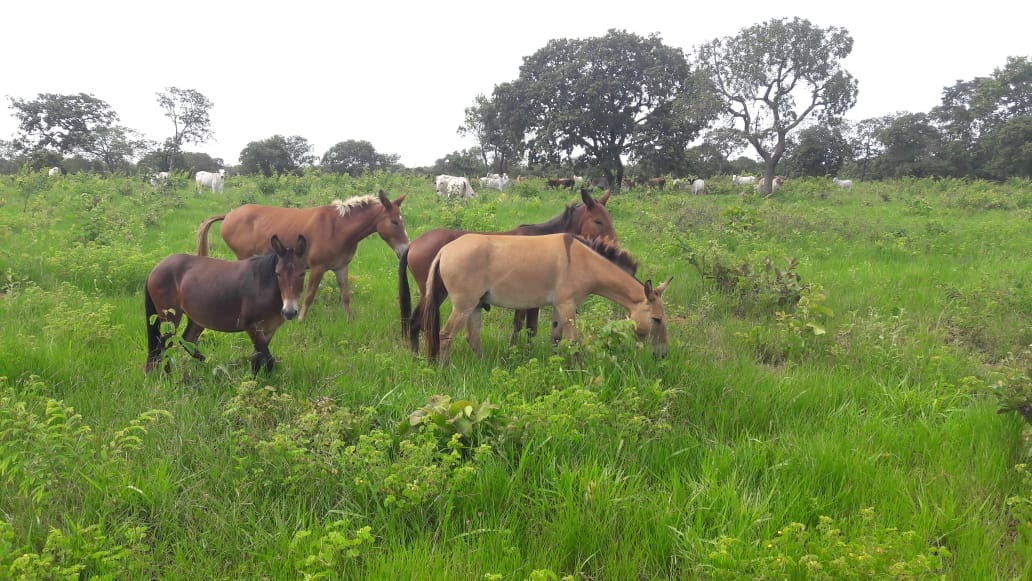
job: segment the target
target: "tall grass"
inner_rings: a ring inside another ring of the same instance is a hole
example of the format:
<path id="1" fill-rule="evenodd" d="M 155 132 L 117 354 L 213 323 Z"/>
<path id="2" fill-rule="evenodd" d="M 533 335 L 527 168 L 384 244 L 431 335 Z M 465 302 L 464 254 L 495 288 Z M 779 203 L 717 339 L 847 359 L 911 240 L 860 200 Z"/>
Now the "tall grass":
<path id="1" fill-rule="evenodd" d="M 946 577 L 966 580 L 1032 576 L 1032 481 L 1020 467 L 1030 457 L 1025 422 L 1016 414 L 999 414 L 994 385 L 1002 371 L 1021 377 L 1014 358 L 1032 343 L 1032 188 L 1028 184 L 917 180 L 858 184 L 842 193 L 827 180 L 800 180 L 766 201 L 732 187 L 727 179 L 708 180 L 712 196 L 630 190 L 608 202 L 622 243 L 641 260 L 640 279 L 675 277 L 666 295 L 672 353 L 660 360 L 638 345 L 613 304 L 594 297 L 579 311 L 580 347 L 552 347 L 544 336 L 508 345 L 510 317 L 498 308 L 485 315 L 483 360 L 457 341 L 450 367 L 441 369 L 411 355 L 398 330 L 396 257 L 375 235 L 362 242 L 350 270 L 356 321 L 346 321 L 332 280 L 324 282 L 307 321 L 282 326 L 270 348 L 280 363 L 271 375 L 251 379 L 246 334 L 204 334 L 205 364 L 172 349 L 170 374 L 146 376 L 142 286 L 150 268 L 166 254 L 195 251 L 198 223 L 246 202 L 305 207 L 385 189 L 392 198 L 408 192 L 403 208 L 411 238 L 438 226 L 501 230 L 553 217 L 578 197 L 531 182 L 510 193 L 486 193 L 463 206 L 438 199 L 429 180 L 394 174 L 228 179 L 224 195 L 197 195 L 185 180 L 157 192 L 141 179 L 71 175 L 52 180 L 0 180 L 0 577 L 540 579 Z M 230 256 L 213 232 L 213 255 Z"/>

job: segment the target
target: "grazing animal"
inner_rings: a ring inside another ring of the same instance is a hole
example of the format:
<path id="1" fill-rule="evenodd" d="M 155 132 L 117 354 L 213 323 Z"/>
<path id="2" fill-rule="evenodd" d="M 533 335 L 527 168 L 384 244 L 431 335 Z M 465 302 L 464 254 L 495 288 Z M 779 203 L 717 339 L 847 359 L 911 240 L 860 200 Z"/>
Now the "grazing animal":
<path id="1" fill-rule="evenodd" d="M 399 301 L 403 334 L 409 336 L 412 352 L 419 353 L 419 340 L 426 303 L 426 283 L 432 261 L 443 246 L 471 232 L 461 230 L 435 229 L 424 233 L 412 242 L 400 259 L 398 275 L 399 281 Z M 500 234 L 531 236 L 561 233 L 572 233 L 588 238 L 609 238 L 615 241 L 617 237 L 611 217 L 605 207 L 611 193 L 608 191 L 598 199 L 593 198 L 586 188 L 581 188 L 581 203 L 569 204 L 560 215 L 540 224 L 525 224 Z M 525 324 L 531 336 L 537 333 L 539 312 L 536 308 L 524 311 L 519 309 L 515 314 L 511 340 L 515 341 Z M 411 294 L 406 269 L 410 271 L 419 288 L 420 298 L 414 312 L 411 306 Z"/>
<path id="2" fill-rule="evenodd" d="M 757 180 L 756 176 L 745 176 L 733 175 L 732 178 L 733 184 L 738 186 L 745 185 L 751 185 L 756 184 Z"/>
<path id="3" fill-rule="evenodd" d="M 787 178 L 783 176 L 773 176 L 771 183 L 771 193 L 775 192 L 781 188 L 784 184 Z M 762 186 L 762 182 L 758 182 L 755 186 L 756 191 L 760 193 Z"/>
<path id="4" fill-rule="evenodd" d="M 158 172 L 151 176 L 149 182 L 152 187 L 157 188 L 165 185 L 168 181 L 169 176 L 169 172 L 165 171 L 161 171 L 163 172 Z"/>
<path id="5" fill-rule="evenodd" d="M 664 189 L 666 183 L 666 179 L 662 177 L 657 177 L 648 179 L 646 183 L 648 188 L 660 189 Z"/>
<path id="6" fill-rule="evenodd" d="M 842 180 L 836 177 L 833 180 L 835 184 L 841 189 L 851 190 L 853 186 L 852 180 Z"/>
<path id="7" fill-rule="evenodd" d="M 438 194 L 447 198 L 455 198 L 463 200 L 471 199 L 477 195 L 467 177 L 452 176 L 441 174 L 436 177 L 435 183 L 435 187 Z"/>
<path id="8" fill-rule="evenodd" d="M 546 180 L 546 187 L 552 189 L 558 189 L 562 188 L 573 189 L 576 183 L 576 180 L 572 178 L 551 178 Z"/>
<path id="9" fill-rule="evenodd" d="M 224 215 L 213 216 L 201 223 L 198 234 L 198 255 L 208 255 L 208 231 L 213 223 L 224 220 L 221 229 L 221 236 L 236 256 L 241 259 L 265 252 L 268 248 L 269 236 L 274 233 L 284 237 L 305 236 L 310 247 L 309 258 L 311 277 L 298 320 L 304 320 L 314 299 L 319 285 L 326 271 L 331 270 L 335 273 L 344 310 L 349 321 L 354 319 L 351 307 L 351 294 L 348 279 L 348 266 L 356 253 L 359 242 L 376 232 L 400 257 L 407 247 L 409 241 L 400 207 L 407 194 L 391 201 L 381 189 L 377 196 L 356 196 L 344 201 L 336 200 L 329 205 L 307 208 L 290 208 L 249 204 L 237 208 Z"/>
<path id="10" fill-rule="evenodd" d="M 275 361 L 268 348 L 274 334 L 284 321 L 294 319 L 298 313 L 298 303 L 304 284 L 307 261 L 308 244 L 304 236 L 298 236 L 294 248 L 286 248 L 275 234 L 269 241 L 271 252 L 242 261 L 229 261 L 187 254 L 175 254 L 159 262 L 149 274 L 145 287 L 145 305 L 148 352 L 144 370 L 148 374 L 162 361 L 167 340 L 176 333 L 184 314 L 188 317 L 188 323 L 181 337 L 188 352 L 201 362 L 206 359 L 195 346 L 205 328 L 222 332 L 248 332 L 254 347 L 250 368 L 255 375 L 263 368 L 269 373 Z M 173 324 L 172 332 L 162 335 L 161 322 Z"/>
<path id="11" fill-rule="evenodd" d="M 60 175 L 61 171 L 60 167 L 55 166 L 48 169 L 48 176 L 51 177 L 55 177 Z"/>
<path id="12" fill-rule="evenodd" d="M 621 187 L 627 189 L 633 189 L 636 184 L 634 180 L 630 178 L 624 178 L 621 183 Z"/>
<path id="13" fill-rule="evenodd" d="M 691 190 L 694 195 L 699 195 L 705 193 L 705 181 L 702 179 L 696 179 L 691 182 Z"/>
<path id="14" fill-rule="evenodd" d="M 482 188 L 488 188 L 502 191 L 509 185 L 510 180 L 507 174 L 490 174 L 486 176 L 478 179 Z"/>
<path id="15" fill-rule="evenodd" d="M 521 236 L 470 234 L 445 245 L 433 261 L 427 283 L 427 304 L 424 316 L 424 326 L 427 330 L 428 356 L 431 361 L 440 358 L 442 365 L 448 363 L 451 344 L 461 328 L 466 327 L 468 343 L 478 356 L 482 355 L 480 340 L 481 311 L 487 304 L 516 309 L 539 308 L 546 305 L 553 305 L 552 340 L 577 340 L 574 322 L 577 307 L 592 294 L 602 296 L 624 307 L 634 322 L 638 339 L 650 342 L 656 355 L 663 356 L 667 351 L 667 336 L 662 295 L 671 279 L 654 288 L 651 281 L 639 282 L 634 275 L 637 264 L 630 255 L 603 238 L 592 241 L 567 233 L 541 236 Z M 444 293 L 451 297 L 452 311 L 442 331 L 440 323 L 440 309 Z"/>
<path id="16" fill-rule="evenodd" d="M 209 191 L 221 193 L 223 192 L 225 177 L 225 170 L 221 169 L 217 172 L 198 171 L 195 177 L 197 188 L 197 193 L 199 194 L 206 189 L 211 189 Z"/>

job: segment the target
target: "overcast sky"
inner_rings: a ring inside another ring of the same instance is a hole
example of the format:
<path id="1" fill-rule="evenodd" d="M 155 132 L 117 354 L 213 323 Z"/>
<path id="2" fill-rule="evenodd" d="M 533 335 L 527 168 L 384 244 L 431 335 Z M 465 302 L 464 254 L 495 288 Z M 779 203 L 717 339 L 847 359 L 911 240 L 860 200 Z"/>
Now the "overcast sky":
<path id="1" fill-rule="evenodd" d="M 199 91 L 215 105 L 209 112 L 215 139 L 186 149 L 205 152 L 233 166 L 247 143 L 277 135 L 306 137 L 318 157 L 341 140 L 367 140 L 381 153 L 398 154 L 406 167 L 429 165 L 450 152 L 471 147 L 473 142 L 455 134 L 477 93 L 490 95 L 495 85 L 517 79 L 522 61 L 555 38 L 597 38 L 613 27 L 644 36 L 657 32 L 665 44 L 691 52 L 696 46 L 773 18 L 801 17 L 820 27 L 843 27 L 851 33 L 855 47 L 843 65 L 859 82 L 859 101 L 846 117 L 856 120 L 903 111 L 926 112 L 939 103 L 943 88 L 1003 68 L 1008 56 L 1032 55 L 1032 2 L 989 0 L 961 4 L 897 1 L 734 1 L 730 2 L 638 1 L 409 2 L 247 1 L 52 0 L 44 3 L 13 0 L 0 7 L 0 18 L 6 23 L 0 36 L 0 97 L 0 139 L 10 139 L 17 127 L 7 96 L 31 100 L 41 93 L 88 93 L 107 102 L 126 125 L 159 142 L 173 133 L 172 124 L 157 105 L 156 94 L 171 86 Z"/>

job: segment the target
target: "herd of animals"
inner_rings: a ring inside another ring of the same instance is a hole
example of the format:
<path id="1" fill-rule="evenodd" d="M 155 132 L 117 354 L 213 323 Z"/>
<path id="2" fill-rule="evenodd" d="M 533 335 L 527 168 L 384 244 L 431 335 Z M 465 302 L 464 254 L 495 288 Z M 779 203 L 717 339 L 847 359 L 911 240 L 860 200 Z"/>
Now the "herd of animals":
<path id="1" fill-rule="evenodd" d="M 334 271 L 346 317 L 353 320 L 348 268 L 360 241 L 376 232 L 399 257 L 398 290 L 402 330 L 414 354 L 419 352 L 420 334 L 426 333 L 428 359 L 447 364 L 453 339 L 464 329 L 472 351 L 482 356 L 480 337 L 481 313 L 495 305 L 515 310 L 511 342 L 525 327 L 532 338 L 538 330 L 538 310 L 544 306 L 552 306 L 552 340 L 577 339 L 574 317 L 578 306 L 593 294 L 622 305 L 633 322 L 638 339 L 651 345 L 656 356 L 667 354 L 666 320 L 662 296 L 672 277 L 658 285 L 635 278 L 638 262 L 621 246 L 606 206 L 611 192 L 593 198 L 589 187 L 581 187 L 581 202 L 570 203 L 560 215 L 539 224 L 524 224 L 507 231 L 490 233 L 441 228 L 429 230 L 410 242 L 401 209 L 407 194 L 391 200 L 384 191 L 316 207 L 294 208 L 247 204 L 204 220 L 199 228 L 197 254 L 173 254 L 157 264 L 146 279 L 145 296 L 148 350 L 144 372 L 149 373 L 159 364 L 184 315 L 189 319 L 180 342 L 195 359 L 205 360 L 196 343 L 203 331 L 247 332 L 253 344 L 251 372 L 270 371 L 275 363 L 268 346 L 277 329 L 287 320 L 305 320 L 325 272 Z M 443 197 L 475 195 L 467 177 L 438 176 L 434 186 Z M 209 258 L 209 230 L 217 222 L 223 222 L 219 233 L 238 260 Z M 221 192 L 225 173 L 198 172 L 197 186 Z M 503 190 L 510 180 L 506 174 L 481 177 L 481 185 Z M 442 328 L 440 318 L 441 303 L 450 296 L 453 310 Z M 409 274 L 418 284 L 419 300 L 413 310 Z M 755 176 L 732 176 L 736 185 L 755 184 Z M 704 181 L 687 180 L 693 193 L 703 193 Z M 851 188 L 852 181 L 835 179 L 839 188 Z M 548 187 L 573 187 L 560 178 Z M 311 276 L 305 292 L 306 273 Z"/>

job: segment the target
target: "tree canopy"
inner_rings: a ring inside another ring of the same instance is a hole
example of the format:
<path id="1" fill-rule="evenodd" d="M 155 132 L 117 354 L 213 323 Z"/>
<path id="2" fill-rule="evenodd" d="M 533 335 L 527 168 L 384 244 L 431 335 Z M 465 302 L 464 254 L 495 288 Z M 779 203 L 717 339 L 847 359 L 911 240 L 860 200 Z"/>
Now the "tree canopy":
<path id="1" fill-rule="evenodd" d="M 370 142 L 362 140 L 347 140 L 336 144 L 324 153 L 321 164 L 324 170 L 334 173 L 346 173 L 354 177 L 359 176 L 367 172 L 390 169 L 396 165 L 399 159 L 399 155 L 378 153 L 375 148 Z"/>
<path id="2" fill-rule="evenodd" d="M 493 99 L 506 133 L 526 137 L 529 164 L 550 165 L 575 161 L 576 155 L 600 168 L 611 183 L 620 183 L 624 172 L 623 157 L 644 155 L 659 148 L 683 151 L 703 127 L 706 115 L 697 108 L 698 101 L 692 99 L 695 85 L 683 50 L 664 45 L 657 34 L 645 38 L 624 31 L 610 30 L 605 36 L 582 39 L 556 39 L 524 60 L 516 81 L 496 86 Z"/>
<path id="3" fill-rule="evenodd" d="M 730 127 L 754 148 L 765 164 L 763 191 L 768 192 L 778 164 L 786 152 L 789 135 L 809 117 L 826 124 L 835 121 L 856 103 L 857 81 L 841 67 L 841 62 L 852 51 L 853 39 L 845 29 L 833 27 L 821 28 L 799 17 L 791 19 L 776 19 L 741 30 L 737 36 L 717 39 L 701 46 L 698 52 L 700 66 L 705 69 L 713 89 L 722 100 L 721 109 Z"/>
<path id="4" fill-rule="evenodd" d="M 26 152 L 39 149 L 48 149 L 67 154 L 92 151 L 98 130 L 108 128 L 118 120 L 118 116 L 106 102 L 90 94 L 80 93 L 72 95 L 42 93 L 32 100 L 10 98 L 11 107 L 19 124 L 19 132 L 14 141 L 15 147 Z"/>
<path id="5" fill-rule="evenodd" d="M 209 113 L 214 104 L 198 91 L 191 89 L 182 89 L 175 87 L 167 87 L 164 93 L 157 93 L 157 100 L 166 117 L 172 121 L 174 130 L 173 135 L 166 140 L 165 144 L 168 154 L 164 170 L 172 170 L 172 164 L 181 150 L 184 143 L 204 143 L 213 136 Z"/>
<path id="6" fill-rule="evenodd" d="M 300 136 L 285 137 L 278 134 L 263 140 L 249 142 L 240 153 L 241 172 L 247 174 L 255 174 L 260 173 L 267 177 L 277 174 L 293 172 L 303 167 L 312 165 L 316 158 L 311 152 L 313 148 L 305 138 Z"/>

